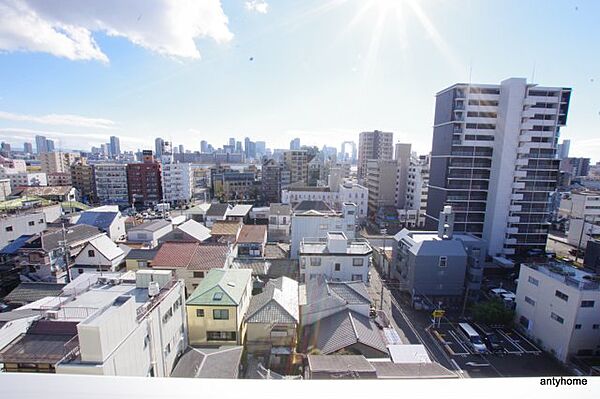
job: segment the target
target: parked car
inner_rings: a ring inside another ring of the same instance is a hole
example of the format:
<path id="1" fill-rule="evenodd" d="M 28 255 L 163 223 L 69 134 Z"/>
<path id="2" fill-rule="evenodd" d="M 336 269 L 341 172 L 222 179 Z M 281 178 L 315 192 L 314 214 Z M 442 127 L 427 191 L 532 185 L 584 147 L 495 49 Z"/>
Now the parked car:
<path id="1" fill-rule="evenodd" d="M 505 348 L 501 345 L 498 337 L 494 331 L 490 329 L 479 324 L 474 323 L 473 327 L 477 333 L 478 332 L 484 343 L 489 351 L 493 353 L 501 353 L 505 352 Z"/>

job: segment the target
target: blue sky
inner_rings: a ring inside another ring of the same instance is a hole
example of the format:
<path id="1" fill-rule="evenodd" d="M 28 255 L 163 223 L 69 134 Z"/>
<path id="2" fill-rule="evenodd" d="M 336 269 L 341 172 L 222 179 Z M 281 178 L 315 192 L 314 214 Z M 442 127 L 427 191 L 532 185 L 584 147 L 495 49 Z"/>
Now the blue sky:
<path id="1" fill-rule="evenodd" d="M 378 129 L 394 132 L 395 141 L 410 142 L 420 154 L 430 151 L 435 92 L 458 81 L 495 83 L 512 76 L 531 78 L 535 66 L 535 83 L 574 88 L 568 124 L 561 136 L 572 140 L 571 154 L 599 160 L 600 142 L 600 29 L 600 2 L 584 1 L 317 0 L 285 1 L 204 0 L 200 6 L 168 0 L 120 2 L 114 0 L 98 2 L 95 8 L 68 0 L 29 0 L 20 4 L 12 0 L 0 0 L 0 138 L 19 146 L 38 131 L 56 139 L 63 148 L 86 148 L 107 141 L 110 135 L 120 136 L 125 149 L 151 148 L 154 137 L 162 136 L 195 151 L 203 139 L 219 147 L 230 137 L 266 140 L 270 148 L 286 148 L 293 137 L 300 136 L 304 144 L 339 146 L 343 140 L 357 140 L 359 131 Z M 12 12 L 12 20 L 34 21 L 7 27 L 4 19 Z"/>

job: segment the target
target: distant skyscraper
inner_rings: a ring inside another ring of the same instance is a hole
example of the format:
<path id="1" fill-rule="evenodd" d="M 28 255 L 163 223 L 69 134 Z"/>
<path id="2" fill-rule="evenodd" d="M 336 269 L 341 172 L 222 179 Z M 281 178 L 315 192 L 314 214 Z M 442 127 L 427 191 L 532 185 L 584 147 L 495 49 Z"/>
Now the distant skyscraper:
<path id="1" fill-rule="evenodd" d="M 440 212 L 450 204 L 455 215 L 454 231 L 471 233 L 485 239 L 488 244 L 488 254 L 492 256 L 523 254 L 533 249 L 544 250 L 546 246 L 550 215 L 549 198 L 556 188 L 558 175 L 557 142 L 561 127 L 566 124 L 571 93 L 571 89 L 560 87 L 542 87 L 527 83 L 524 78 L 511 78 L 496 84 L 455 84 L 437 93 L 434 122 L 426 223 L 429 228 L 436 228 Z"/>
<path id="2" fill-rule="evenodd" d="M 203 140 L 202 140 L 200 144 L 200 152 L 203 153 L 207 153 L 208 151 L 208 145 L 207 141 Z"/>
<path id="3" fill-rule="evenodd" d="M 156 138 L 155 141 L 155 154 L 157 159 L 161 159 L 160 158 L 162 155 L 162 151 L 164 143 L 164 140 L 161 138 Z"/>
<path id="4" fill-rule="evenodd" d="M 290 150 L 300 150 L 301 146 L 300 142 L 300 138 L 294 138 L 290 143 Z"/>
<path id="5" fill-rule="evenodd" d="M 245 145 L 244 149 L 246 157 L 249 158 L 256 158 L 256 144 L 247 137 L 245 139 Z"/>
<path id="6" fill-rule="evenodd" d="M 36 153 L 38 154 L 46 152 L 48 152 L 47 141 L 46 136 L 37 135 L 35 136 L 36 148 Z"/>
<path id="7" fill-rule="evenodd" d="M 24 144 L 24 152 L 29 154 L 33 154 L 33 148 L 32 143 L 26 142 Z"/>
<path id="8" fill-rule="evenodd" d="M 360 133 L 359 140 L 358 165 L 358 176 L 359 180 L 366 178 L 367 162 L 370 160 L 393 160 L 393 133 L 375 130 L 371 132 L 364 132 Z"/>
<path id="9" fill-rule="evenodd" d="M 229 138 L 229 143 L 227 144 L 233 148 L 235 147 L 235 142 L 236 142 L 235 138 Z"/>
<path id="10" fill-rule="evenodd" d="M 184 152 L 184 147 L 181 143 L 178 147 L 180 155 L 181 153 L 182 155 L 185 151 Z"/>
<path id="11" fill-rule="evenodd" d="M 346 141 L 342 143 L 342 155 L 340 158 L 341 161 L 346 162 L 355 163 L 357 159 L 357 152 L 356 143 L 352 141 Z M 347 148 L 349 145 L 351 148 L 349 152 Z"/>
<path id="12" fill-rule="evenodd" d="M 9 143 L 3 142 L 2 142 L 0 147 L 2 152 L 8 154 L 11 152 L 11 145 Z"/>
<path id="13" fill-rule="evenodd" d="M 255 146 L 256 151 L 256 155 L 257 157 L 261 157 L 265 155 L 266 153 L 266 142 L 264 141 L 256 141 Z"/>
<path id="14" fill-rule="evenodd" d="M 235 152 L 238 153 L 242 153 L 243 151 L 242 142 L 240 141 L 236 141 L 235 146 Z"/>
<path id="15" fill-rule="evenodd" d="M 46 143 L 47 152 L 53 152 L 55 149 L 54 141 L 47 138 Z"/>
<path id="16" fill-rule="evenodd" d="M 570 144 L 570 140 L 563 140 L 563 142 L 562 143 L 558 145 L 558 153 L 557 155 L 560 160 L 563 160 L 569 157 Z"/>
<path id="17" fill-rule="evenodd" d="M 120 145 L 120 141 L 118 137 L 114 136 L 110 136 L 110 155 L 114 157 L 117 157 L 121 155 Z"/>

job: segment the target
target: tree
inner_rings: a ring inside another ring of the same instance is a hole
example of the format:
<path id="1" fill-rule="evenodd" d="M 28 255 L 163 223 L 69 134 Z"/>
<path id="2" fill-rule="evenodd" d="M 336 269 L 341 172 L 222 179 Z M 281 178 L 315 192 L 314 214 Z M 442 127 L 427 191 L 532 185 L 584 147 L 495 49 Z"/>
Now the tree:
<path id="1" fill-rule="evenodd" d="M 512 321 L 514 316 L 514 312 L 506 308 L 502 302 L 497 300 L 494 300 L 475 304 L 471 309 L 472 316 L 475 321 L 490 325 L 500 324 L 503 325 L 509 325 Z"/>

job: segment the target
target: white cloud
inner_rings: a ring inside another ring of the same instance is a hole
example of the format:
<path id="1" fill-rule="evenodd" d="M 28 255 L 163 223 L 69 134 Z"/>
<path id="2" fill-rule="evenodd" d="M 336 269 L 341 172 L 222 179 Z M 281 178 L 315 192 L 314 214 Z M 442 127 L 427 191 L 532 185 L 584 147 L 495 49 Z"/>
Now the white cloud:
<path id="1" fill-rule="evenodd" d="M 109 129 L 114 128 L 115 122 L 109 119 L 95 118 L 90 118 L 77 115 L 65 114 L 52 114 L 41 116 L 37 116 L 22 114 L 17 114 L 1 111 L 0 112 L 0 120 L 7 120 L 21 122 L 30 122 L 48 125 L 69 126 L 73 126 L 90 128 Z"/>
<path id="2" fill-rule="evenodd" d="M 269 6 L 267 2 L 263 0 L 249 0 L 245 2 L 245 5 L 247 10 L 254 11 L 263 14 L 267 13 Z"/>
<path id="3" fill-rule="evenodd" d="M 42 135 L 55 140 L 59 143 L 66 143 L 72 148 L 89 148 L 91 143 L 105 143 L 109 141 L 109 136 L 103 134 L 86 132 L 73 132 L 51 131 L 34 129 L 20 128 L 10 128 L 0 128 L 0 133 L 4 137 L 11 137 L 20 140 L 31 140 L 37 135 Z M 121 142 L 136 144 L 148 144 L 146 139 L 137 137 L 126 136 L 120 134 L 119 138 Z"/>
<path id="4" fill-rule="evenodd" d="M 185 58 L 200 58 L 200 53 L 195 43 L 195 39 L 210 38 L 219 43 L 230 41 L 233 36 L 228 27 L 228 19 L 222 8 L 220 0 L 98 0 L 92 1 L 70 0 L 0 0 L 0 50 L 45 52 L 72 60 L 95 60 L 108 63 L 108 57 L 103 52 L 93 37 L 93 32 L 102 32 L 110 36 L 122 37 L 137 45 L 164 55 Z"/>

